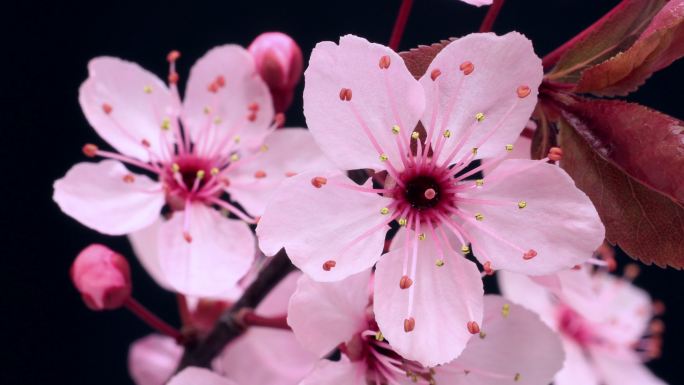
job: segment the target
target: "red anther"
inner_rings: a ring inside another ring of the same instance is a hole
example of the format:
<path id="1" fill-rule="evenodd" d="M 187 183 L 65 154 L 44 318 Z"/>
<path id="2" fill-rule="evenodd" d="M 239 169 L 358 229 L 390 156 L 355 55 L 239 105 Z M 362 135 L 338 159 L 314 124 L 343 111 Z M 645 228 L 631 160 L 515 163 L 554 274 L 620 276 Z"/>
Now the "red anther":
<path id="1" fill-rule="evenodd" d="M 617 263 L 614 257 L 607 257 L 603 260 L 606 262 L 606 266 L 609 272 L 614 272 L 617 268 Z"/>
<path id="2" fill-rule="evenodd" d="M 578 264 L 579 265 L 572 266 L 574 267 L 571 269 L 576 270 L 578 271 L 582 269 L 582 266 Z"/>
<path id="3" fill-rule="evenodd" d="M 640 267 L 633 263 L 629 263 L 631 264 L 626 265 L 623 271 L 623 277 L 629 280 L 633 280 L 637 278 L 640 273 Z"/>
<path id="4" fill-rule="evenodd" d="M 224 176 L 219 179 L 219 182 L 225 187 L 226 187 L 230 186 L 231 183 L 229 178 Z"/>
<path id="5" fill-rule="evenodd" d="M 259 106 L 258 103 L 254 102 L 253 102 L 248 105 L 248 110 L 253 112 L 257 112 L 259 110 Z"/>
<path id="6" fill-rule="evenodd" d="M 473 334 L 479 334 L 481 330 L 479 325 L 477 322 L 473 321 L 469 321 L 467 324 L 467 328 L 470 333 Z"/>
<path id="7" fill-rule="evenodd" d="M 389 68 L 391 61 L 389 56 L 387 55 L 385 55 L 381 57 L 379 61 L 379 66 L 381 69 L 385 69 Z"/>
<path id="8" fill-rule="evenodd" d="M 181 55 L 179 51 L 175 50 L 171 50 L 167 55 L 167 61 L 170 63 L 172 63 L 179 59 Z"/>
<path id="9" fill-rule="evenodd" d="M 217 93 L 219 89 L 219 85 L 215 82 L 211 82 L 208 87 L 208 91 L 213 93 Z"/>
<path id="10" fill-rule="evenodd" d="M 350 101 L 352 97 L 352 93 L 351 89 L 346 88 L 342 88 L 340 91 L 339 98 L 340 96 L 340 100 L 345 101 Z"/>
<path id="11" fill-rule="evenodd" d="M 193 239 L 190 233 L 186 231 L 182 233 L 185 240 L 187 243 L 191 243 Z"/>
<path id="12" fill-rule="evenodd" d="M 146 139 L 142 139 L 141 142 L 141 143 L 145 148 L 149 148 L 151 147 L 151 143 Z"/>
<path id="13" fill-rule="evenodd" d="M 286 119 L 285 114 L 281 113 L 277 113 L 274 117 L 274 123 L 277 128 L 282 128 L 285 123 Z"/>
<path id="14" fill-rule="evenodd" d="M 103 103 L 102 105 L 102 109 L 106 114 L 110 114 L 112 112 L 112 108 L 113 109 L 111 105 L 107 103 Z"/>
<path id="15" fill-rule="evenodd" d="M 651 334 L 660 335 L 664 333 L 665 331 L 665 324 L 662 320 L 658 319 L 653 319 L 655 320 L 652 320 L 649 326 L 649 331 L 650 329 Z"/>
<path id="16" fill-rule="evenodd" d="M 177 72 L 171 72 L 168 76 L 168 82 L 171 84 L 177 84 L 179 80 L 179 76 Z"/>
<path id="17" fill-rule="evenodd" d="M 438 69 L 433 69 L 430 75 L 431 79 L 434 81 L 441 75 L 441 71 Z"/>
<path id="18" fill-rule="evenodd" d="M 415 329 L 415 319 L 412 317 L 410 317 L 404 320 L 404 330 L 407 334 Z"/>
<path id="19" fill-rule="evenodd" d="M 424 196 L 425 198 L 429 200 L 430 200 L 434 199 L 436 195 L 436 191 L 434 189 L 430 188 L 426 190 L 425 189 Z"/>
<path id="20" fill-rule="evenodd" d="M 530 87 L 529 87 L 525 85 L 522 85 L 517 88 L 517 94 L 519 98 L 525 98 L 530 95 L 531 91 Z"/>
<path id="21" fill-rule="evenodd" d="M 466 76 L 471 74 L 474 70 L 475 68 L 473 63 L 469 61 L 466 61 L 462 63 L 459 68 Z"/>
<path id="22" fill-rule="evenodd" d="M 537 256 L 537 252 L 535 250 L 531 249 L 529 250 L 523 254 L 523 259 L 526 260 L 530 260 Z"/>
<path id="23" fill-rule="evenodd" d="M 226 81 L 225 78 L 221 75 L 220 75 L 216 77 L 215 82 L 216 83 L 218 87 L 223 87 L 226 85 Z"/>
<path id="24" fill-rule="evenodd" d="M 92 144 L 85 144 L 82 149 L 83 153 L 88 157 L 95 157 L 99 149 L 96 145 Z"/>
<path id="25" fill-rule="evenodd" d="M 129 174 L 124 175 L 123 180 L 126 183 L 133 183 L 135 181 L 135 177 L 134 175 L 129 173 Z"/>
<path id="26" fill-rule="evenodd" d="M 324 263 L 322 267 L 324 269 L 322 270 L 329 271 L 336 266 L 336 262 L 333 260 L 329 260 L 325 262 Z"/>
<path id="27" fill-rule="evenodd" d="M 549 150 L 548 157 L 549 159 L 553 161 L 558 161 L 562 159 L 563 152 L 561 148 L 559 147 L 553 147 Z"/>
<path id="28" fill-rule="evenodd" d="M 483 266 L 483 269 L 486 275 L 490 276 L 494 274 L 494 271 L 491 266 L 491 262 L 490 261 L 486 261 Z"/>
<path id="29" fill-rule="evenodd" d="M 665 304 L 661 301 L 659 300 L 655 300 L 652 305 L 653 307 L 653 313 L 657 316 L 661 316 L 665 314 L 666 308 Z"/>
<path id="30" fill-rule="evenodd" d="M 265 171 L 261 170 L 257 170 L 254 174 L 254 177 L 258 179 L 265 178 L 267 175 Z"/>
<path id="31" fill-rule="evenodd" d="M 412 280 L 412 279 L 405 275 L 401 277 L 399 285 L 401 289 L 407 289 L 412 286 L 413 281 Z"/>
<path id="32" fill-rule="evenodd" d="M 297 173 L 296 172 L 289 171 L 285 172 L 285 174 L 286 177 L 291 177 L 297 175 Z"/>
<path id="33" fill-rule="evenodd" d="M 327 178 L 319 176 L 318 176 L 311 179 L 311 183 L 314 187 L 319 188 L 320 188 L 327 183 Z"/>
<path id="34" fill-rule="evenodd" d="M 256 121 L 257 117 L 257 113 L 255 112 L 251 112 L 247 117 L 247 119 L 251 122 L 252 122 Z"/>

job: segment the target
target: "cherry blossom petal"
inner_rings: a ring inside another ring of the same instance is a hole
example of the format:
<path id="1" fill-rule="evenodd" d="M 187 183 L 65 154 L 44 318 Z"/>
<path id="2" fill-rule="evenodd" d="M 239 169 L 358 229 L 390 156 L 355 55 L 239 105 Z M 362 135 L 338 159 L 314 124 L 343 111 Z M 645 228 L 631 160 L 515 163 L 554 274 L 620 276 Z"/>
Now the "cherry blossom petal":
<path id="1" fill-rule="evenodd" d="M 321 360 L 299 385 L 367 385 L 365 374 L 367 368 L 363 362 L 352 362 L 343 357 L 340 361 Z"/>
<path id="2" fill-rule="evenodd" d="M 314 141 L 310 133 L 304 129 L 280 129 L 266 137 L 264 145 L 267 150 L 259 153 L 252 159 L 245 160 L 245 164 L 238 164 L 235 170 L 226 174 L 231 182 L 226 191 L 252 215 L 262 215 L 266 204 L 277 187 L 286 178 L 305 171 L 333 169 L 335 168 L 325 157 Z"/>
<path id="3" fill-rule="evenodd" d="M 545 325 L 536 314 L 499 296 L 489 295 L 484 297 L 484 318 L 481 329 L 483 333 L 471 339 L 463 352 L 455 361 L 437 369 L 438 376 L 436 383 L 446 383 L 476 385 L 501 385 L 505 384 L 526 385 L 547 385 L 561 368 L 564 360 L 563 348 L 559 336 Z M 469 371 L 466 376 L 464 371 Z"/>
<path id="4" fill-rule="evenodd" d="M 397 139 L 391 128 L 397 124 L 406 142 L 423 112 L 425 104 L 423 91 L 406 67 L 401 57 L 389 48 L 352 35 L 340 37 L 339 45 L 332 42 L 321 42 L 313 49 L 308 69 L 305 73 L 304 110 L 309 128 L 325 154 L 342 169 L 348 170 L 352 169 L 371 168 L 378 170 L 386 169 L 387 165 L 378 158 L 383 152 L 396 167 L 400 166 Z M 340 96 L 342 88 L 351 90 L 351 101 L 343 101 Z M 381 59 L 390 66 L 385 69 L 381 69 Z M 375 140 L 380 151 L 371 143 Z"/>
<path id="5" fill-rule="evenodd" d="M 63 212 L 85 225 L 102 233 L 112 235 L 121 235 L 139 230 L 153 223 L 158 216 L 165 201 L 161 185 L 144 175 L 131 174 L 122 163 L 112 160 L 105 160 L 98 163 L 83 162 L 72 167 L 63 178 L 55 181 L 53 198 Z"/>
<path id="6" fill-rule="evenodd" d="M 399 284 L 403 274 L 404 250 L 400 248 L 383 255 L 377 265 L 374 283 L 375 288 L 374 309 L 376 320 L 382 332 L 399 354 L 408 359 L 418 361 L 423 365 L 430 367 L 451 361 L 459 355 L 472 335 L 467 328 L 467 324 L 472 321 L 482 324 L 482 306 L 483 286 L 477 266 L 449 248 L 443 256 L 437 249 L 431 237 L 419 242 L 416 273 L 413 278 L 413 286 L 408 289 L 401 289 Z M 408 318 L 408 304 L 411 291 L 414 296 L 412 313 L 409 315 L 415 319 L 415 329 L 408 333 L 404 331 L 404 320 Z M 440 268 L 434 262 L 441 258 L 445 263 Z"/>
<path id="7" fill-rule="evenodd" d="M 643 363 L 636 354 L 632 354 L 630 358 L 625 358 L 620 355 L 617 356 L 608 351 L 596 349 L 592 349 L 591 354 L 596 370 L 602 379 L 603 385 L 665 385 L 666 383 L 655 376 Z"/>
<path id="8" fill-rule="evenodd" d="M 173 290 L 171 285 L 167 282 L 160 263 L 158 249 L 158 235 L 162 217 L 158 217 L 152 224 L 140 230 L 128 234 L 128 238 L 131 245 L 136 256 L 146 271 L 154 280 L 158 285 L 167 290 Z"/>
<path id="9" fill-rule="evenodd" d="M 370 268 L 380 258 L 388 226 L 384 225 L 390 218 L 381 214 L 381 209 L 390 203 L 390 199 L 378 195 L 361 192 L 339 186 L 340 184 L 353 185 L 353 181 L 338 172 L 307 172 L 287 179 L 281 185 L 278 191 L 272 198 L 260 220 L 256 230 L 261 250 L 267 255 L 272 256 L 284 247 L 293 263 L 313 279 L 320 281 L 335 281 Z M 326 184 L 317 188 L 312 185 L 312 180 L 317 177 L 325 178 Z M 324 265 L 328 261 L 335 261 L 335 265 L 324 269 Z M 371 187 L 370 181 L 363 186 Z"/>
<path id="10" fill-rule="evenodd" d="M 582 348 L 577 344 L 569 339 L 563 338 L 563 346 L 566 356 L 563 368 L 557 374 L 554 380 L 554 385 L 575 385 L 579 384 L 586 385 L 599 385 L 602 383 L 599 379 L 593 364 L 585 354 Z"/>
<path id="11" fill-rule="evenodd" d="M 484 186 L 461 194 L 462 198 L 468 199 L 496 201 L 497 204 L 463 202 L 458 208 L 467 215 L 466 230 L 473 245 L 475 254 L 481 262 L 490 261 L 494 269 L 503 269 L 530 275 L 543 275 L 572 267 L 587 260 L 604 239 L 605 229 L 592 203 L 584 193 L 575 187 L 573 180 L 561 169 L 554 165 L 528 160 L 510 159 L 503 162 L 484 179 Z M 524 259 L 523 255 L 529 250 L 536 250 L 537 256 L 531 259 Z M 476 213 L 483 214 L 483 220 L 475 220 Z M 518 205 L 522 200 L 526 206 L 521 209 Z"/>
<path id="12" fill-rule="evenodd" d="M 172 378 L 167 385 L 236 385 L 236 383 L 211 371 L 207 369 L 196 367 L 188 367 Z"/>
<path id="13" fill-rule="evenodd" d="M 551 328 L 556 329 L 555 306 L 549 291 L 541 287 L 528 276 L 521 274 L 513 273 L 506 271 L 499 271 L 497 274 L 498 284 L 501 291 L 504 296 L 514 302 L 538 314 L 545 323 Z"/>
<path id="14" fill-rule="evenodd" d="M 493 1 L 494 0 L 460 0 L 468 4 L 473 5 L 479 7 L 485 5 L 491 5 Z"/>
<path id="15" fill-rule="evenodd" d="M 175 123 L 178 115 L 178 110 L 173 101 L 172 95 L 164 83 L 154 75 L 134 63 L 112 57 L 97 57 L 88 63 L 89 77 L 81 86 L 79 92 L 79 101 L 86 118 L 97 133 L 113 147 L 122 153 L 144 161 L 149 161 L 149 151 L 161 155 L 162 135 L 166 135 L 166 141 L 173 143 L 173 135 L 161 129 L 165 118 Z M 142 145 L 143 140 L 149 145 L 149 149 Z"/>
<path id="16" fill-rule="evenodd" d="M 446 140 L 439 158 L 443 162 L 455 150 L 459 150 L 449 163 L 455 163 L 474 148 L 478 148 L 476 158 L 485 158 L 505 153 L 505 145 L 514 143 L 527 123 L 536 104 L 538 89 L 543 76 L 541 61 L 534 52 L 531 41 L 515 31 L 501 37 L 491 33 L 471 34 L 450 43 L 436 56 L 420 81 L 426 92 L 426 107 L 421 120 L 430 137 L 431 130 L 433 145 L 438 140 L 443 140 L 441 133 L 447 129 L 451 131 L 451 138 Z M 460 145 L 461 139 L 467 137 L 465 143 Z M 483 114 L 480 119 L 475 118 L 479 113 Z M 434 81 L 436 70 L 440 73 Z"/>
<path id="17" fill-rule="evenodd" d="M 154 333 L 134 342 L 129 349 L 128 362 L 129 373 L 136 385 L 163 385 L 174 374 L 183 353 L 183 348 L 172 338 Z"/>
<path id="18" fill-rule="evenodd" d="M 215 210 L 199 203 L 194 203 L 181 212 L 175 212 L 172 218 L 161 225 L 159 232 L 158 247 L 161 259 L 160 264 L 168 282 L 179 292 L 188 295 L 212 297 L 228 291 L 248 272 L 255 255 L 254 237 L 247 224 L 241 221 L 228 219 Z M 189 212 L 189 234 L 192 238 L 192 242 L 187 242 L 184 236 L 185 215 Z"/>
<path id="19" fill-rule="evenodd" d="M 336 282 L 317 282 L 306 276 L 302 276 L 299 280 L 296 291 L 290 300 L 288 312 L 288 322 L 301 345 L 313 352 L 320 357 L 324 357 L 340 344 L 349 341 L 354 335 L 367 329 L 366 310 L 369 300 L 370 269 Z"/>
<path id="20" fill-rule="evenodd" d="M 225 155 L 231 148 L 228 144 L 233 144 L 235 136 L 239 136 L 239 145 L 248 148 L 258 147 L 269 132 L 274 115 L 273 106 L 268 88 L 257 73 L 252 56 L 242 47 L 235 45 L 223 45 L 212 49 L 196 62 L 190 72 L 183 107 L 183 121 L 192 138 L 196 141 L 199 153 L 206 153 L 213 148 Z M 222 142 L 226 144 L 221 148 L 217 148 Z"/>
<path id="21" fill-rule="evenodd" d="M 298 282 L 303 273 L 296 271 L 291 273 L 285 278 L 279 282 L 277 286 L 270 292 L 258 306 L 256 310 L 261 316 L 281 316 L 287 314 L 289 305 L 290 299 L 294 294 L 297 288 Z"/>

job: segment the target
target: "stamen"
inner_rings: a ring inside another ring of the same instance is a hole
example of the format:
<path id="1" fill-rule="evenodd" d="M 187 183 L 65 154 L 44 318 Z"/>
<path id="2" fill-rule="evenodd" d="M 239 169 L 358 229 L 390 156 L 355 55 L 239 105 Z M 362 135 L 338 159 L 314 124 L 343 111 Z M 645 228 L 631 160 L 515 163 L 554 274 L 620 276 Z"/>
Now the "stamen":
<path id="1" fill-rule="evenodd" d="M 111 105 L 107 103 L 103 103 L 102 105 L 102 109 L 104 113 L 108 115 L 111 114 L 112 110 L 113 109 Z"/>
<path id="2" fill-rule="evenodd" d="M 520 209 L 524 209 L 527 205 L 526 201 L 522 200 L 518 202 L 518 208 Z"/>
<path id="3" fill-rule="evenodd" d="M 494 274 L 494 271 L 491 266 L 491 262 L 490 261 L 486 261 L 483 266 L 483 269 L 486 275 L 490 276 Z"/>
<path id="4" fill-rule="evenodd" d="M 558 161 L 562 159 L 563 153 L 562 149 L 559 147 L 553 147 L 549 150 L 548 157 L 549 159 L 553 161 Z"/>
<path id="5" fill-rule="evenodd" d="M 254 174 L 254 177 L 258 179 L 261 179 L 266 177 L 267 175 L 265 171 L 261 170 L 257 170 Z"/>
<path id="6" fill-rule="evenodd" d="M 417 131 L 413 131 L 411 135 L 411 138 L 415 140 L 419 138 L 420 137 L 420 133 Z"/>
<path id="7" fill-rule="evenodd" d="M 407 334 L 408 333 L 414 330 L 415 326 L 415 319 L 412 317 L 410 317 L 404 320 L 404 330 Z"/>
<path id="8" fill-rule="evenodd" d="M 382 215 L 386 215 L 390 212 L 389 208 L 385 207 L 383 207 L 380 211 L 380 212 Z"/>
<path id="9" fill-rule="evenodd" d="M 342 88 L 339 94 L 340 100 L 345 101 L 351 101 L 352 96 L 352 92 L 351 89 L 346 88 Z"/>
<path id="10" fill-rule="evenodd" d="M 400 133 L 400 127 L 397 125 L 393 125 L 391 131 L 392 129 L 392 133 L 396 135 Z"/>
<path id="11" fill-rule="evenodd" d="M 438 69 L 433 69 L 430 75 L 431 79 L 434 81 L 441 75 L 441 71 Z"/>
<path id="12" fill-rule="evenodd" d="M 509 144 L 505 145 L 505 149 L 508 153 L 509 152 L 513 151 L 514 147 L 513 144 Z"/>
<path id="13" fill-rule="evenodd" d="M 129 174 L 124 175 L 123 180 L 126 183 L 132 183 L 136 180 L 135 179 L 134 175 L 129 173 Z"/>
<path id="14" fill-rule="evenodd" d="M 473 321 L 469 321 L 467 324 L 467 328 L 470 333 L 473 334 L 479 334 L 480 332 L 480 328 L 477 322 Z"/>
<path id="15" fill-rule="evenodd" d="M 503 317 L 506 318 L 510 315 L 510 304 L 507 303 L 503 305 L 502 310 L 501 312 Z"/>
<path id="16" fill-rule="evenodd" d="M 387 55 L 385 55 L 381 57 L 379 61 L 379 67 L 382 69 L 388 69 L 390 65 L 391 61 L 389 56 Z"/>
<path id="17" fill-rule="evenodd" d="M 533 249 L 531 249 L 529 250 L 523 254 L 523 259 L 526 260 L 530 260 L 537 256 L 537 252 Z"/>
<path id="18" fill-rule="evenodd" d="M 82 153 L 83 151 L 84 155 L 91 158 L 96 156 L 99 149 L 97 145 L 91 144 L 85 144 L 82 148 Z"/>
<path id="19" fill-rule="evenodd" d="M 470 247 L 467 245 L 463 245 L 461 248 L 461 252 L 464 254 L 468 254 L 470 251 Z"/>
<path id="20" fill-rule="evenodd" d="M 486 116 L 485 115 L 483 112 L 480 112 L 475 115 L 475 118 L 477 122 L 481 122 L 484 121 Z"/>
<path id="21" fill-rule="evenodd" d="M 151 94 L 153 90 L 151 86 L 147 85 L 145 87 L 144 85 L 143 91 L 147 94 Z"/>
<path id="22" fill-rule="evenodd" d="M 322 267 L 324 269 L 322 270 L 329 271 L 336 266 L 336 261 L 332 260 L 329 260 L 325 262 L 324 263 Z"/>
<path id="23" fill-rule="evenodd" d="M 407 289 L 412 286 L 413 282 L 413 280 L 406 275 L 405 275 L 401 277 L 399 285 L 401 289 Z"/>
<path id="24" fill-rule="evenodd" d="M 466 76 L 471 74 L 474 70 L 475 68 L 472 62 L 468 61 L 466 61 L 462 63 L 459 68 Z"/>
<path id="25" fill-rule="evenodd" d="M 184 231 L 183 234 L 183 236 L 186 242 L 191 244 L 193 239 L 190 233 L 186 231 Z"/>
<path id="26" fill-rule="evenodd" d="M 171 50 L 167 55 L 167 60 L 169 63 L 173 63 L 179 59 L 181 55 L 181 53 L 177 50 Z"/>
<path id="27" fill-rule="evenodd" d="M 327 178 L 319 176 L 318 176 L 311 179 L 311 184 L 316 188 L 320 188 L 327 183 Z"/>
<path id="28" fill-rule="evenodd" d="M 519 86 L 516 91 L 519 98 L 525 98 L 530 95 L 531 91 L 530 87 L 523 85 L 521 86 Z"/>
<path id="29" fill-rule="evenodd" d="M 477 221 L 483 221 L 484 219 L 484 218 L 483 214 L 479 213 L 476 213 L 474 217 Z"/>

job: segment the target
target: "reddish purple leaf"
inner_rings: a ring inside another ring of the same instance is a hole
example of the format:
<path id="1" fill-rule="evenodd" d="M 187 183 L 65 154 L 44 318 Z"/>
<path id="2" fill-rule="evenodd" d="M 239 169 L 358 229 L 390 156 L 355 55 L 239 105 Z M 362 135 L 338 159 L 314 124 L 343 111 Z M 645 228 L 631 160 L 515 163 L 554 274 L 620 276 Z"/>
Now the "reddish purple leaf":
<path id="1" fill-rule="evenodd" d="M 403 59 L 408 69 L 415 78 L 418 79 L 423 75 L 436 55 L 445 47 L 456 38 L 449 38 L 451 39 L 441 41 L 430 45 L 421 45 L 416 48 L 413 48 L 408 51 L 401 52 L 400 55 Z"/>
<path id="2" fill-rule="evenodd" d="M 575 91 L 581 93 L 589 92 L 601 96 L 623 96 L 634 91 L 646 81 L 651 74 L 667 66 L 684 55 L 684 0 L 672 0 L 660 11 L 646 30 L 639 38 L 631 48 L 602 63 L 587 69 L 582 73 L 580 81 Z"/>

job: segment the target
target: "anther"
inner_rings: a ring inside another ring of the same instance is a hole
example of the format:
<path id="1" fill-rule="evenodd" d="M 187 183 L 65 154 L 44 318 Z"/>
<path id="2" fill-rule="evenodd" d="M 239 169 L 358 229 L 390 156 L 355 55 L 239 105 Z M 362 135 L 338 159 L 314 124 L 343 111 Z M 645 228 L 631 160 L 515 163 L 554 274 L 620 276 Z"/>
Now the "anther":
<path id="1" fill-rule="evenodd" d="M 513 151 L 514 147 L 513 144 L 509 144 L 505 145 L 505 149 L 508 153 L 509 152 Z"/>
<path id="2" fill-rule="evenodd" d="M 205 176 L 206 172 L 203 170 L 198 170 L 196 174 L 196 178 L 200 180 L 202 180 Z"/>
<path id="3" fill-rule="evenodd" d="M 311 179 L 311 184 L 316 188 L 320 188 L 327 183 L 327 178 L 319 176 L 317 176 Z"/>
<path id="4" fill-rule="evenodd" d="M 529 250 L 523 254 L 523 259 L 526 260 L 530 260 L 537 256 L 537 252 L 535 250 L 531 249 Z"/>
<path id="5" fill-rule="evenodd" d="M 519 209 L 524 209 L 527 205 L 526 201 L 522 200 L 520 200 L 517 205 Z"/>
<path id="6" fill-rule="evenodd" d="M 376 341 L 380 341 L 378 342 L 384 341 L 384 336 L 381 331 L 377 331 L 379 332 L 376 332 L 375 337 Z"/>
<path id="7" fill-rule="evenodd" d="M 180 167 L 178 163 L 173 163 L 172 166 L 172 170 L 174 173 L 178 173 L 180 171 Z"/>
<path id="8" fill-rule="evenodd" d="M 415 319 L 412 317 L 410 317 L 404 320 L 404 330 L 407 334 L 408 333 L 414 330 L 415 326 Z"/>
<path id="9" fill-rule="evenodd" d="M 384 153 L 382 154 L 380 154 L 379 157 L 380 160 L 383 161 L 383 162 L 388 160 L 388 155 Z"/>
<path id="10" fill-rule="evenodd" d="M 422 241 L 426 239 L 426 235 L 425 233 L 421 233 L 418 235 L 418 239 Z"/>
<path id="11" fill-rule="evenodd" d="M 129 173 L 129 174 L 124 175 L 123 180 L 126 183 L 132 183 L 136 180 L 135 179 L 134 175 Z"/>
<path id="12" fill-rule="evenodd" d="M 524 85 L 517 87 L 517 94 L 519 98 L 525 98 L 530 95 L 531 91 L 530 87 Z"/>
<path id="13" fill-rule="evenodd" d="M 501 312 L 503 317 L 506 318 L 510 315 L 510 304 L 504 304 Z"/>
<path id="14" fill-rule="evenodd" d="M 350 101 L 352 97 L 352 90 L 347 88 L 342 88 L 339 94 L 340 100 L 345 101 Z"/>
<path id="15" fill-rule="evenodd" d="M 398 224 L 401 226 L 406 226 L 407 224 L 407 219 L 405 218 L 401 218 L 398 220 Z"/>
<path id="16" fill-rule="evenodd" d="M 209 84 L 208 88 L 207 88 L 209 92 L 213 93 L 217 93 L 219 91 L 219 87 L 217 83 L 215 82 L 213 82 Z"/>
<path id="17" fill-rule="evenodd" d="M 474 216 L 477 221 L 483 221 L 484 219 L 484 218 L 483 214 L 479 213 L 476 213 L 475 216 Z"/>
<path id="18" fill-rule="evenodd" d="M 462 63 L 459 68 L 466 76 L 470 74 L 474 71 L 474 67 L 473 63 L 469 61 L 466 61 Z"/>
<path id="19" fill-rule="evenodd" d="M 520 381 L 521 377 L 520 373 L 516 373 L 514 377 L 514 381 L 516 382 Z"/>
<path id="20" fill-rule="evenodd" d="M 236 153 L 235 153 L 230 156 L 230 160 L 234 162 L 238 161 L 240 158 L 240 156 Z"/>
<path id="21" fill-rule="evenodd" d="M 477 154 L 478 150 L 478 148 L 477 147 L 473 147 L 472 150 L 472 154 L 475 155 Z"/>
<path id="22" fill-rule="evenodd" d="M 380 211 L 380 212 L 382 215 L 386 215 L 390 212 L 389 208 L 385 207 L 383 207 Z"/>
<path id="23" fill-rule="evenodd" d="M 211 168 L 210 172 L 212 176 L 214 176 L 218 175 L 220 171 L 219 169 L 220 168 L 214 167 L 212 168 Z"/>
<path id="24" fill-rule="evenodd" d="M 241 140 L 241 136 L 239 135 L 235 135 L 233 139 L 234 143 L 239 144 Z"/>
<path id="25" fill-rule="evenodd" d="M 476 186 L 478 187 L 482 187 L 484 183 L 484 180 L 482 179 L 477 179 L 475 182 Z"/>
<path id="26" fill-rule="evenodd" d="M 438 267 L 440 267 L 444 266 L 445 263 L 443 259 L 438 259 L 435 261 L 435 265 Z"/>
<path id="27" fill-rule="evenodd" d="M 224 87 L 226 83 L 225 78 L 221 75 L 220 75 L 216 77 L 215 82 L 219 87 Z"/>
<path id="28" fill-rule="evenodd" d="M 462 253 L 464 254 L 468 254 L 470 251 L 470 247 L 467 245 L 462 245 L 461 250 Z"/>
<path id="29" fill-rule="evenodd" d="M 286 173 L 285 171 L 285 176 L 288 177 L 296 176 L 298 174 L 295 172 L 291 171 L 287 171 Z"/>
<path id="30" fill-rule="evenodd" d="M 400 133 L 400 126 L 397 125 L 393 125 L 391 131 L 392 129 L 392 133 L 395 134 L 395 135 Z"/>
<path id="31" fill-rule="evenodd" d="M 142 139 L 141 141 L 141 145 L 146 148 L 150 148 L 151 147 L 151 143 L 146 139 Z"/>
<path id="32" fill-rule="evenodd" d="M 635 264 L 631 263 L 627 265 L 626 265 L 624 269 L 623 274 L 624 278 L 628 280 L 632 280 L 632 281 L 637 278 L 640 273 L 640 267 Z"/>
<path id="33" fill-rule="evenodd" d="M 179 80 L 179 75 L 176 71 L 172 72 L 168 75 L 168 82 L 171 84 L 177 84 Z"/>
<path id="34" fill-rule="evenodd" d="M 253 102 L 248 105 L 248 110 L 254 112 L 255 112 L 259 111 L 259 107 L 258 103 L 254 102 Z"/>
<path id="35" fill-rule="evenodd" d="M 418 131 L 413 131 L 411 135 L 411 138 L 414 139 L 414 140 L 419 138 L 420 134 Z"/>
<path id="36" fill-rule="evenodd" d="M 172 63 L 176 61 L 180 58 L 181 55 L 179 51 L 175 50 L 171 50 L 167 55 L 167 61 L 170 63 Z"/>
<path id="37" fill-rule="evenodd" d="M 104 113 L 109 115 L 112 111 L 112 107 L 111 105 L 107 103 L 103 103 L 102 105 L 102 109 Z"/>
<path id="38" fill-rule="evenodd" d="M 183 236 L 184 238 L 187 243 L 191 243 L 193 239 L 190 233 L 186 231 L 187 232 L 183 232 Z"/>
<path id="39" fill-rule="evenodd" d="M 494 271 L 491 266 L 491 261 L 486 261 L 483 265 L 483 269 L 486 275 L 490 276 L 494 274 Z"/>
<path id="40" fill-rule="evenodd" d="M 145 93 L 150 94 L 152 93 L 152 87 L 148 85 L 143 88 L 143 89 Z"/>
<path id="41" fill-rule="evenodd" d="M 411 278 L 406 275 L 402 276 L 399 283 L 399 287 L 402 289 L 407 289 L 412 286 L 413 282 Z"/>
<path id="42" fill-rule="evenodd" d="M 473 334 L 479 334 L 480 332 L 480 328 L 477 322 L 473 321 L 469 321 L 467 324 L 467 328 L 470 333 Z"/>
<path id="43" fill-rule="evenodd" d="M 230 185 L 230 180 L 229 178 L 224 176 L 225 177 L 220 178 L 220 183 L 225 187 L 231 186 Z"/>
<path id="44" fill-rule="evenodd" d="M 221 117 L 215 117 L 215 120 L 214 118 L 213 122 L 215 125 L 219 125 L 223 122 L 222 121 Z"/>
<path id="45" fill-rule="evenodd" d="M 212 111 L 210 107 L 206 106 L 203 109 L 203 113 L 207 115 L 211 113 Z"/>
<path id="46" fill-rule="evenodd" d="M 447 130 L 444 131 L 443 136 L 446 138 L 450 138 L 451 136 L 451 131 L 447 129 Z"/>
<path id="47" fill-rule="evenodd" d="M 559 147 L 553 147 L 549 150 L 548 157 L 549 159 L 553 161 L 558 161 L 562 159 L 563 153 L 562 149 Z"/>
<path id="48" fill-rule="evenodd" d="M 164 130 L 169 130 L 170 128 L 170 120 L 168 118 L 164 118 L 162 121 L 161 125 L 161 129 Z"/>
<path id="49" fill-rule="evenodd" d="M 434 81 L 441 75 L 441 71 L 438 69 L 433 69 L 430 75 L 432 80 Z"/>
<path id="50" fill-rule="evenodd" d="M 424 197 L 429 200 L 430 200 L 434 199 L 436 195 L 436 191 L 434 189 L 430 188 L 428 188 L 424 193 Z"/>
<path id="51" fill-rule="evenodd" d="M 390 57 L 387 55 L 385 55 L 381 57 L 379 61 L 379 67 L 382 69 L 388 69 L 391 63 Z"/>
<path id="52" fill-rule="evenodd" d="M 261 179 L 266 177 L 266 172 L 262 170 L 258 170 L 254 173 L 254 177 L 258 179 Z"/>
<path id="53" fill-rule="evenodd" d="M 256 121 L 257 117 L 257 113 L 255 112 L 250 112 L 250 113 L 247 117 L 248 121 L 252 122 Z"/>
<path id="54" fill-rule="evenodd" d="M 487 335 L 484 331 L 480 331 L 479 334 L 480 339 L 485 339 Z"/>
<path id="55" fill-rule="evenodd" d="M 482 122 L 485 118 L 485 114 L 481 112 L 479 112 L 475 115 L 475 119 L 479 122 Z"/>
<path id="56" fill-rule="evenodd" d="M 82 149 L 83 153 L 88 157 L 95 157 L 97 152 L 99 149 L 96 145 L 92 144 L 85 144 Z"/>
<path id="57" fill-rule="evenodd" d="M 333 260 L 329 260 L 325 262 L 324 262 L 322 267 L 324 271 L 329 271 L 336 266 L 336 262 Z"/>

